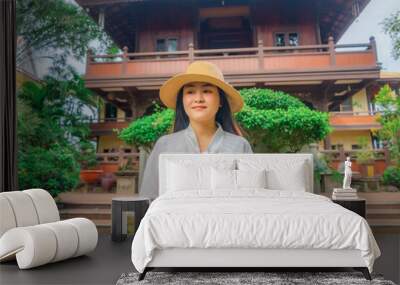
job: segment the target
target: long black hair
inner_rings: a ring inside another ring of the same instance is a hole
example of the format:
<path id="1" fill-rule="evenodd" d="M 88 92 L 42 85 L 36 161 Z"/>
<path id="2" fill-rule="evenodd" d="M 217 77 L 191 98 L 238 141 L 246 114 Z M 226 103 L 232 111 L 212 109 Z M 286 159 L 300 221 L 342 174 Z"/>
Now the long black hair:
<path id="1" fill-rule="evenodd" d="M 226 131 L 236 135 L 242 136 L 242 131 L 236 122 L 234 121 L 228 100 L 224 91 L 217 86 L 219 93 L 221 106 L 215 116 L 215 120 L 220 123 L 224 131 Z M 183 87 L 179 90 L 176 101 L 175 118 L 173 132 L 177 132 L 188 127 L 190 120 L 184 109 L 183 102 Z"/>

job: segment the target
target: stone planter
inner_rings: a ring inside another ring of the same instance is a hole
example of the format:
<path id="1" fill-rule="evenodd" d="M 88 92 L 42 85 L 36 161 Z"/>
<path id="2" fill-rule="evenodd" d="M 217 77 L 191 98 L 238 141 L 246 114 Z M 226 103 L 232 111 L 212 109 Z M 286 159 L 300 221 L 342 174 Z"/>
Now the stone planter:
<path id="1" fill-rule="evenodd" d="M 135 171 L 118 171 L 114 173 L 116 177 L 117 183 L 117 188 L 116 193 L 121 194 L 125 194 L 132 195 L 137 193 L 136 184 L 137 172 Z"/>

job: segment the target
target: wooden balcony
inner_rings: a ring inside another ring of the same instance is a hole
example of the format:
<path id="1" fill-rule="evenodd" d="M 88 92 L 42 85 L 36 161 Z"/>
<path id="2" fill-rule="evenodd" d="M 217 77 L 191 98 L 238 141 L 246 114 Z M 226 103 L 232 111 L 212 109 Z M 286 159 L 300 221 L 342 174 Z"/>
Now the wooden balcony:
<path id="1" fill-rule="evenodd" d="M 128 126 L 132 119 L 130 118 L 111 118 L 113 119 L 107 118 L 109 119 L 102 119 L 94 120 L 90 121 L 89 125 L 90 127 L 92 137 L 93 136 L 112 134 L 114 128 L 115 129 L 120 129 L 128 127 Z"/>
<path id="2" fill-rule="evenodd" d="M 377 119 L 379 116 L 379 112 L 329 112 L 330 118 L 329 117 L 330 125 L 336 130 L 362 130 L 377 129 L 381 128 L 381 126 Z"/>
<path id="3" fill-rule="evenodd" d="M 187 66 L 194 60 L 206 60 L 217 64 L 221 69 L 227 81 L 236 86 L 247 86 L 263 84 L 295 83 L 308 81 L 369 79 L 375 79 L 379 77 L 379 66 L 377 62 L 377 57 L 375 39 L 371 37 L 370 42 L 363 44 L 336 45 L 331 37 L 328 44 L 303 46 L 267 47 L 260 41 L 257 47 L 227 49 L 197 50 L 193 48 L 193 44 L 189 44 L 188 50 L 172 52 L 157 52 L 129 53 L 125 46 L 123 54 L 113 55 L 95 55 L 88 50 L 85 80 L 87 88 L 100 88 L 107 89 L 118 88 L 135 87 L 139 89 L 152 89 L 157 90 L 165 80 L 174 75 L 185 71 Z"/>
<path id="4" fill-rule="evenodd" d="M 352 169 L 357 175 L 356 176 L 367 177 L 368 175 L 364 165 L 360 164 L 357 160 L 359 153 L 364 150 L 345 150 L 341 144 L 337 150 L 320 150 L 319 152 L 325 156 L 330 166 L 334 169 L 339 169 L 340 166 L 343 167 L 343 163 L 346 159 L 347 156 L 350 156 L 352 161 Z M 391 165 L 393 165 L 393 161 L 390 155 L 390 151 L 386 144 L 382 149 L 375 149 L 371 150 L 373 154 L 374 158 L 369 164 L 371 165 L 372 169 L 372 176 L 377 177 L 381 176 L 386 168 Z"/>

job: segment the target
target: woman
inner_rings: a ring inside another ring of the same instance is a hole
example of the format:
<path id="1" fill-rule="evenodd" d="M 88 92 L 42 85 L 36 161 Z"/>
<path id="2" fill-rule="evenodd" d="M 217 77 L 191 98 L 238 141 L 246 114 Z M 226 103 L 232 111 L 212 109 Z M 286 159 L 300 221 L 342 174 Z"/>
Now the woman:
<path id="1" fill-rule="evenodd" d="M 144 196 L 154 199 L 158 196 L 158 164 L 159 154 L 164 152 L 201 153 L 254 153 L 248 141 L 243 137 L 232 117 L 232 113 L 237 112 L 243 107 L 243 101 L 238 91 L 224 81 L 223 74 L 217 66 L 209 62 L 203 61 L 196 61 L 188 66 L 186 73 L 178 74 L 164 83 L 160 90 L 160 100 L 169 108 L 175 109 L 174 132 L 163 136 L 157 140 L 147 161 L 139 193 Z"/>

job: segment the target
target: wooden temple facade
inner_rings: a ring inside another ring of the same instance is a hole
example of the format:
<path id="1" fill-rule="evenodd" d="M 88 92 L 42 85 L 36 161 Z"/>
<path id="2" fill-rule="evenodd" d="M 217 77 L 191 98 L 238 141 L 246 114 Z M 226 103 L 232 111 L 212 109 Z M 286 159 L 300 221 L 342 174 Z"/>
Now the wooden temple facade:
<path id="1" fill-rule="evenodd" d="M 371 101 L 377 89 L 382 83 L 376 44 L 373 36 L 366 43 L 339 45 L 337 41 L 370 0 L 183 0 L 76 0 L 104 29 L 124 52 L 117 55 L 101 55 L 88 51 L 85 79 L 86 86 L 95 92 L 107 102 L 105 110 L 100 110 L 99 120 L 92 124 L 93 135 L 97 137 L 99 144 L 108 150 L 117 140 L 112 129 L 125 127 L 136 118 L 152 112 L 152 101 L 158 101 L 159 86 L 173 75 L 184 71 L 193 60 L 208 60 L 218 65 L 222 70 L 227 81 L 238 89 L 253 87 L 283 90 L 296 97 L 312 108 L 334 114 L 332 122 L 338 129 L 365 130 L 379 128 Z M 345 108 L 346 103 L 355 99 L 363 101 L 364 107 L 356 112 L 351 108 Z M 334 138 L 330 136 L 320 145 L 326 149 L 331 149 Z M 395 83 L 398 88 L 398 79 Z"/>
<path id="2" fill-rule="evenodd" d="M 119 55 L 105 55 L 88 52 L 85 79 L 86 86 L 97 93 L 107 103 L 99 111 L 99 118 L 91 124 L 92 135 L 97 139 L 98 156 L 104 158 L 101 168 L 104 172 L 115 172 L 122 158 L 131 157 L 138 161 L 138 152 L 120 141 L 113 130 L 127 127 L 130 122 L 143 115 L 152 114 L 152 101 L 158 101 L 159 87 L 170 77 L 181 72 L 194 60 L 206 60 L 216 63 L 222 70 L 227 81 L 238 89 L 251 87 L 268 88 L 286 91 L 312 108 L 330 113 L 330 122 L 335 130 L 320 146 L 321 151 L 334 158 L 335 164 L 343 160 L 345 155 L 353 155 L 357 147 L 356 136 L 368 137 L 375 148 L 372 131 L 379 128 L 372 99 L 381 85 L 388 83 L 398 91 L 400 73 L 381 73 L 377 55 L 377 47 L 373 37 L 363 43 L 347 45 L 337 45 L 338 40 L 370 0 L 74 0 L 107 32 L 122 51 Z M 66 205 L 61 213 L 64 218 L 85 216 L 94 220 L 99 229 L 110 231 L 111 219 L 110 202 L 115 193 L 92 195 L 77 193 L 62 193 L 61 201 Z M 387 216 L 387 206 L 368 198 L 368 220 L 371 226 L 399 225 L 398 216 Z M 380 157 L 375 163 L 375 174 L 381 174 L 387 165 L 387 149 L 375 150 Z M 394 205 L 394 197 L 379 196 L 380 198 Z M 354 170 L 359 171 L 356 162 Z"/>

